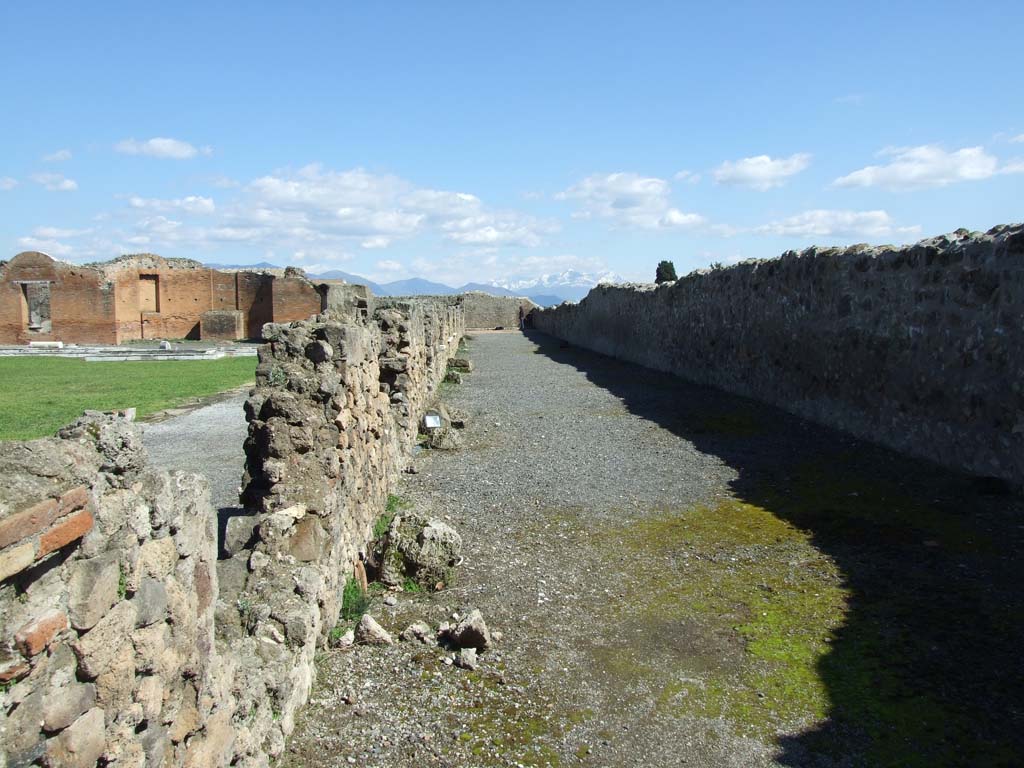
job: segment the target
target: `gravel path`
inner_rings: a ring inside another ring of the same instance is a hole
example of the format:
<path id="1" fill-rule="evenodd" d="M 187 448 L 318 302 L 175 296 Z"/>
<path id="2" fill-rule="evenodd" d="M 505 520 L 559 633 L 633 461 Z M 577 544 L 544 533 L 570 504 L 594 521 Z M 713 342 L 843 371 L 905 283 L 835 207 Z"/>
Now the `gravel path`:
<path id="1" fill-rule="evenodd" d="M 876 448 L 764 406 L 572 348 L 540 335 L 484 332 L 467 344 L 475 368 L 462 385 L 444 388 L 443 399 L 468 417 L 460 452 L 421 451 L 397 492 L 404 503 L 449 521 L 463 535 L 465 559 L 456 586 L 435 594 L 400 593 L 393 607 L 376 598 L 370 612 L 395 635 L 416 619 L 438 624 L 475 607 L 503 637 L 472 672 L 454 667 L 443 648 L 412 643 L 320 651 L 316 686 L 278 765 L 299 766 L 709 766 L 1010 765 L 1024 750 L 1024 719 L 1016 683 L 1024 677 L 1020 644 L 1024 637 L 1023 500 L 990 486 Z M 208 473 L 218 506 L 234 504 L 245 429 L 240 396 L 146 428 L 146 443 L 158 464 Z"/>
<path id="2" fill-rule="evenodd" d="M 247 387 L 242 390 L 224 394 L 205 405 L 161 421 L 143 424 L 143 440 L 153 464 L 164 469 L 200 473 L 210 480 L 212 502 L 215 508 L 224 509 L 238 507 L 238 492 L 244 464 L 243 444 L 247 434 L 247 427 L 243 407 L 248 391 Z"/>

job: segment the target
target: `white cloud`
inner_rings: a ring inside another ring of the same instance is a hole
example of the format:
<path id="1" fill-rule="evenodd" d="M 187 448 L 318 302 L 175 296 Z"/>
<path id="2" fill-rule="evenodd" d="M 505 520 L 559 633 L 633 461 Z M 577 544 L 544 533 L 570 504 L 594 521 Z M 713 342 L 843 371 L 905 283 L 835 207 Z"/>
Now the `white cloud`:
<path id="1" fill-rule="evenodd" d="M 557 199 L 578 201 L 581 209 L 572 216 L 581 219 L 600 218 L 610 220 L 616 226 L 650 229 L 691 228 L 705 222 L 704 217 L 694 213 L 685 213 L 670 205 L 671 188 L 667 181 L 654 177 L 643 177 L 633 172 L 620 172 L 605 175 L 597 174 L 588 177 L 558 195 Z"/>
<path id="2" fill-rule="evenodd" d="M 202 147 L 198 148 L 187 142 L 171 138 L 157 137 L 139 142 L 133 138 L 120 141 L 114 147 L 115 151 L 130 155 L 144 155 L 158 158 L 177 159 L 190 159 L 199 154 L 212 155 L 212 147 Z"/>
<path id="3" fill-rule="evenodd" d="M 41 185 L 49 191 L 75 191 L 78 187 L 77 183 L 73 180 L 67 178 L 60 174 L 50 173 L 39 173 L 31 176 L 32 180 Z"/>
<path id="4" fill-rule="evenodd" d="M 925 187 L 941 187 L 959 182 L 986 179 L 999 173 L 1016 173 L 1024 170 L 1015 163 L 1000 168 L 998 159 L 980 146 L 963 148 L 949 153 L 939 145 L 924 145 L 916 147 L 890 148 L 881 151 L 879 155 L 891 157 L 891 161 L 883 165 L 870 165 L 834 180 L 833 187 L 866 187 L 879 186 L 892 189 L 909 189 Z"/>
<path id="5" fill-rule="evenodd" d="M 41 226 L 34 229 L 32 234 L 36 237 L 50 240 L 71 238 L 87 234 L 93 231 L 92 229 L 71 229 Z"/>
<path id="6" fill-rule="evenodd" d="M 18 181 L 11 177 L 0 177 L 0 191 L 9 191 L 13 189 L 18 185 Z"/>
<path id="7" fill-rule="evenodd" d="M 700 174 L 689 170 L 681 170 L 674 174 L 673 178 L 678 181 L 679 181 L 691 184 L 697 184 L 702 178 Z"/>
<path id="8" fill-rule="evenodd" d="M 787 218 L 771 222 L 756 229 L 757 233 L 793 237 L 837 237 L 862 236 L 874 238 L 907 235 L 914 235 L 920 232 L 920 226 L 899 227 L 895 225 L 890 215 L 884 210 L 861 211 L 816 209 L 803 212 Z"/>
<path id="9" fill-rule="evenodd" d="M 391 242 L 391 238 L 383 236 L 374 236 L 363 240 L 360 244 L 363 249 L 377 249 L 386 248 Z"/>
<path id="10" fill-rule="evenodd" d="M 404 270 L 404 266 L 399 262 L 392 260 L 382 260 L 377 262 L 376 263 L 376 269 L 385 273 L 396 273 Z"/>
<path id="11" fill-rule="evenodd" d="M 43 156 L 42 159 L 45 162 L 61 162 L 66 161 L 72 158 L 72 152 L 67 149 L 62 149 Z"/>
<path id="12" fill-rule="evenodd" d="M 1009 141 L 1012 143 L 1024 143 L 1024 134 L 1020 134 L 1010 138 Z"/>
<path id="13" fill-rule="evenodd" d="M 810 163 L 811 156 L 806 153 L 797 153 L 785 158 L 771 158 L 768 154 L 745 158 L 735 161 L 725 161 L 712 172 L 716 183 L 744 186 L 762 191 L 781 186 L 791 177 L 807 168 Z"/>
<path id="14" fill-rule="evenodd" d="M 866 98 L 865 94 L 859 93 L 851 93 L 834 98 L 833 102 L 840 104 L 856 106 L 859 106 L 863 104 Z"/>
<path id="15" fill-rule="evenodd" d="M 166 200 L 153 198 L 144 198 L 136 196 L 129 197 L 129 203 L 133 208 L 160 211 L 169 211 L 173 210 L 196 214 L 211 214 L 217 209 L 212 198 L 191 195 L 183 198 Z"/>
<path id="16" fill-rule="evenodd" d="M 18 245 L 26 250 L 39 251 L 53 256 L 62 257 L 70 256 L 74 252 L 74 248 L 71 246 L 53 239 L 30 236 L 18 238 Z"/>

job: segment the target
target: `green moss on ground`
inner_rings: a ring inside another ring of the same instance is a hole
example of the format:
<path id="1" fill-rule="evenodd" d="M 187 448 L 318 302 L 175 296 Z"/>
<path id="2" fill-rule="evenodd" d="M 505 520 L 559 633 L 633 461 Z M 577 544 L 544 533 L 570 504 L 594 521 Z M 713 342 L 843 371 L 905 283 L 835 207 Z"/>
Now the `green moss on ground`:
<path id="1" fill-rule="evenodd" d="M 602 638 L 590 649 L 595 666 L 629 694 L 653 696 L 655 712 L 668 716 L 725 719 L 738 734 L 764 739 L 799 739 L 802 748 L 836 757 L 850 752 L 869 765 L 955 765 L 966 754 L 977 764 L 1011 765 L 1016 731 L 1004 714 L 1016 698 L 1005 672 L 1018 668 L 1016 645 L 1024 626 L 1017 568 L 1008 566 L 1014 545 L 993 535 L 992 519 L 970 513 L 971 497 L 939 503 L 929 497 L 927 488 L 905 488 L 895 481 L 870 477 L 841 463 L 807 464 L 746 494 L 750 502 L 727 498 L 711 506 L 656 513 L 625 524 L 605 526 L 588 537 L 601 559 L 614 568 L 616 562 L 633 563 L 635 570 L 621 573 L 620 594 L 599 609 Z"/>

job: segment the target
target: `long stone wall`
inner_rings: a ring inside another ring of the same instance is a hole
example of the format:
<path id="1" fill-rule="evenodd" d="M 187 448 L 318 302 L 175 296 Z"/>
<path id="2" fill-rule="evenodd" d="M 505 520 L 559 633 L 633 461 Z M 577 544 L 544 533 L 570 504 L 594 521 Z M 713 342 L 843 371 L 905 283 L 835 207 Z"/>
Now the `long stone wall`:
<path id="1" fill-rule="evenodd" d="M 337 621 L 342 587 L 408 457 L 421 414 L 443 378 L 463 331 L 462 306 L 430 301 L 396 301 L 378 308 L 372 317 L 340 322 L 326 316 L 264 329 L 270 343 L 261 349 L 256 385 L 245 407 L 250 424 L 244 485 L 245 513 L 229 519 L 221 539 L 204 477 L 150 469 L 136 426 L 116 417 L 91 415 L 47 439 L 3 444 L 0 459 L 0 665 L 0 765 L 53 765 L 266 766 L 280 752 L 313 683 L 315 648 Z"/>
<path id="2" fill-rule="evenodd" d="M 905 247 L 812 248 L 773 259 L 696 273 L 662 286 L 598 286 L 580 303 L 533 312 L 535 328 L 573 344 L 762 401 L 875 442 L 955 468 L 1024 486 L 1024 225 L 998 226 L 984 234 L 962 230 Z"/>

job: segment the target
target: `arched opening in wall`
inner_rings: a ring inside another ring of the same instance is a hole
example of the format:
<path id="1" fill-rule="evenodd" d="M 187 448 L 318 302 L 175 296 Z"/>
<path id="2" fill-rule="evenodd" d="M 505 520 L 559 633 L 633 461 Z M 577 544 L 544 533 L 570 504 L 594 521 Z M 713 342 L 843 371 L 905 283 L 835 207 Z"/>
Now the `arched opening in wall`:
<path id="1" fill-rule="evenodd" d="M 30 333 L 47 334 L 51 333 L 52 328 L 51 311 L 51 286 L 50 281 L 21 281 L 20 285 L 21 291 L 21 315 L 24 328 Z"/>

